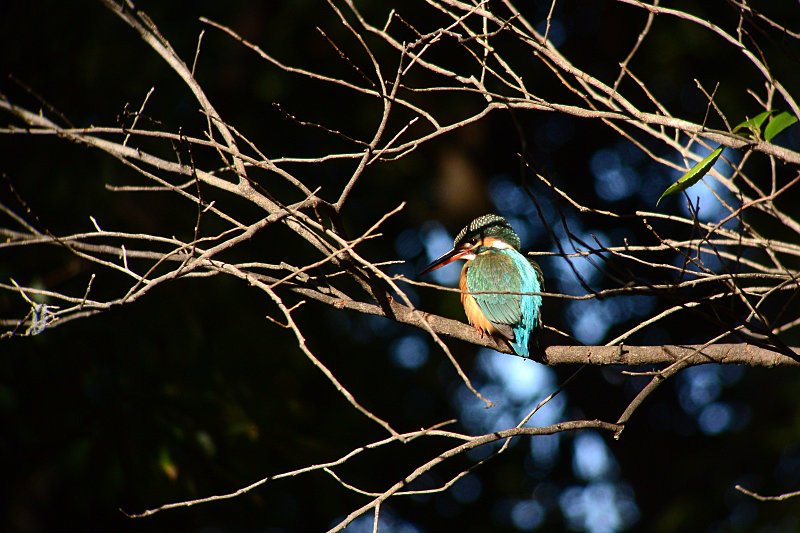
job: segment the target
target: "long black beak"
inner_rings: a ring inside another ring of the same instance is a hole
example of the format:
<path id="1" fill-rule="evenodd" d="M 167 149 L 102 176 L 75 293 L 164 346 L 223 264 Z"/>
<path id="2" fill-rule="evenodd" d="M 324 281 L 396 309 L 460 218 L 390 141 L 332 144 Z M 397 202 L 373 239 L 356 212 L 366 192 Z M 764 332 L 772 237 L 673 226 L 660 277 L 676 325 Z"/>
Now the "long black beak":
<path id="1" fill-rule="evenodd" d="M 457 249 L 452 249 L 435 260 L 422 271 L 420 275 L 424 274 L 441 267 L 454 261 L 469 253 L 469 250 Z"/>

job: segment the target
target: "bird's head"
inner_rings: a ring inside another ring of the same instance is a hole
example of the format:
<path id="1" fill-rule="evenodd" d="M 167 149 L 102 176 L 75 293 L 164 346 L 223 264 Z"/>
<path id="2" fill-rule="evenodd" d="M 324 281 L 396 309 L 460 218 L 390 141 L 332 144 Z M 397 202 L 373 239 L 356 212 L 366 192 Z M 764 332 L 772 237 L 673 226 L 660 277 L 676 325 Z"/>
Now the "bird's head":
<path id="1" fill-rule="evenodd" d="M 458 259 L 472 260 L 479 254 L 492 248 L 498 249 L 511 248 L 520 251 L 520 239 L 506 219 L 498 215 L 488 214 L 475 219 L 467 226 L 460 231 L 456 238 L 452 249 L 432 262 L 421 274 L 432 271 Z"/>

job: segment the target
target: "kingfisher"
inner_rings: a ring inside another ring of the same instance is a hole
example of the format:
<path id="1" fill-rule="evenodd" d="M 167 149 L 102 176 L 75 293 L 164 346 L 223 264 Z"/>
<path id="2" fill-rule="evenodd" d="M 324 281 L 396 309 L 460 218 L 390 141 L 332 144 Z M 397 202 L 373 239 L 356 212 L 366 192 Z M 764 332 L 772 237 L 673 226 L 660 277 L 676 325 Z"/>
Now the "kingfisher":
<path id="1" fill-rule="evenodd" d="M 459 259 L 466 259 L 460 275 L 459 287 L 462 291 L 461 300 L 469 323 L 474 326 L 482 337 L 484 333 L 505 339 L 516 354 L 523 357 L 530 357 L 529 342 L 533 336 L 535 356 L 543 358 L 539 335 L 542 299 L 540 295 L 519 293 L 543 292 L 544 288 L 543 274 L 538 264 L 520 253 L 520 239 L 506 219 L 496 214 L 488 214 L 477 218 L 459 232 L 455 239 L 453 248 L 432 262 L 421 274 L 427 273 Z M 495 295 L 486 291 L 499 291 Z"/>

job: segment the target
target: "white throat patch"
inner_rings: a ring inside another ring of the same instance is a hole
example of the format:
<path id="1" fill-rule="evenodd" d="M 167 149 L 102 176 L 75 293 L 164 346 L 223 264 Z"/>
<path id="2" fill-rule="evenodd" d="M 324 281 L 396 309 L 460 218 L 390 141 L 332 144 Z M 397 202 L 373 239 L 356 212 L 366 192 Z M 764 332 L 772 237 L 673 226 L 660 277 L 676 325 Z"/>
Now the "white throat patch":
<path id="1" fill-rule="evenodd" d="M 514 248 L 509 244 L 504 242 L 496 239 L 492 239 L 490 246 L 497 249 L 509 249 Z"/>

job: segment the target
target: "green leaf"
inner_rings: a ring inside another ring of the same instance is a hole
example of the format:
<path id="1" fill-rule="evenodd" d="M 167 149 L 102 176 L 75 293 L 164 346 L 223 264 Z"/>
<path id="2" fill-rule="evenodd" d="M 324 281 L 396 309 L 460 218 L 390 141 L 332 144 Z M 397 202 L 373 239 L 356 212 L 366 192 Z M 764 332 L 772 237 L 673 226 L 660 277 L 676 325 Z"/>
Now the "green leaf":
<path id="1" fill-rule="evenodd" d="M 781 132 L 796 122 L 797 122 L 797 117 L 785 111 L 772 118 L 765 128 L 764 135 L 764 140 L 768 142 Z"/>
<path id="2" fill-rule="evenodd" d="M 747 119 L 733 128 L 732 132 L 735 133 L 744 128 L 750 129 L 752 133 L 751 137 L 758 137 L 762 126 L 764 122 L 774 111 L 770 110 L 761 113 L 750 119 Z"/>
<path id="3" fill-rule="evenodd" d="M 668 188 L 664 192 L 658 200 L 656 206 L 666 196 L 674 194 L 684 190 L 693 185 L 703 177 L 713 166 L 721 154 L 724 148 L 723 146 L 720 146 L 705 158 L 693 167 Z"/>

